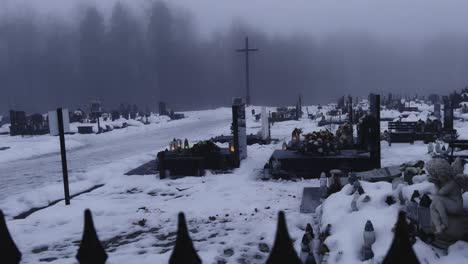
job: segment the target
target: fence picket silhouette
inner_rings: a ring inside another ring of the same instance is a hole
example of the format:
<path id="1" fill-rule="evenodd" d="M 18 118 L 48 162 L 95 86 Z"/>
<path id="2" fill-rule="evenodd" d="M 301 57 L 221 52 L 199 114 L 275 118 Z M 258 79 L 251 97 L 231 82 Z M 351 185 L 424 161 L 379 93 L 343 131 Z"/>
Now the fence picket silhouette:
<path id="1" fill-rule="evenodd" d="M 99 240 L 93 223 L 91 211 L 86 208 L 84 216 L 84 228 L 82 240 L 79 247 L 76 257 L 80 264 L 104 264 L 106 261 L 108 256 Z"/>
<path id="2" fill-rule="evenodd" d="M 173 251 L 169 260 L 169 264 L 198 264 L 202 262 L 197 253 L 193 245 L 193 243 L 189 235 L 186 223 L 184 214 L 179 212 L 178 219 L 178 227 L 176 241 Z"/>
<path id="3" fill-rule="evenodd" d="M 267 260 L 266 264 L 281 264 L 285 263 L 292 264 L 301 264 L 301 261 L 298 256 L 294 248 L 288 232 L 284 212 L 280 211 L 278 215 L 278 219 L 277 230 L 274 245 L 269 257 Z"/>
<path id="4" fill-rule="evenodd" d="M 9 264 L 16 264 L 20 263 L 21 258 L 22 254 L 21 253 L 14 242 L 7 227 L 3 212 L 0 209 L 0 253 L 1 251 L 0 258 L 0 263 Z"/>

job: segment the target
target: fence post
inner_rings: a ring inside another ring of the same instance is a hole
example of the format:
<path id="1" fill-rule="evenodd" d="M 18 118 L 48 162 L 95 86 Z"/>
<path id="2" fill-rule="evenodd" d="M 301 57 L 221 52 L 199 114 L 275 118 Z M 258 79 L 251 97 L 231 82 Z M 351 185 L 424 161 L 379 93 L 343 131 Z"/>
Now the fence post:
<path id="1" fill-rule="evenodd" d="M 173 251 L 169 260 L 169 264 L 202 264 L 201 260 L 195 250 L 191 238 L 190 238 L 186 224 L 185 217 L 183 213 L 179 213 L 178 218 L 178 227 L 176 241 Z"/>
<path id="2" fill-rule="evenodd" d="M 0 255 L 0 263 L 11 264 L 16 264 L 20 263 L 21 257 L 21 253 L 14 242 L 8 230 L 4 216 L 3 212 L 0 209 L 0 250 L 1 248 Z"/>
<path id="3" fill-rule="evenodd" d="M 400 210 L 394 233 L 394 238 L 390 248 L 385 258 L 382 263 L 383 264 L 405 263 L 408 264 L 418 264 L 420 263 L 414 251 L 409 239 L 409 229 L 408 225 L 406 221 L 406 213 Z"/>
<path id="4" fill-rule="evenodd" d="M 274 245 L 266 263 L 267 264 L 282 264 L 286 263 L 291 264 L 301 264 L 301 260 L 298 257 L 288 233 L 284 212 L 280 211 L 278 215 L 278 219 L 277 230 Z"/>
<path id="5" fill-rule="evenodd" d="M 80 264 L 104 264 L 108 257 L 105 251 L 98 238 L 93 222 L 91 212 L 88 208 L 85 211 L 83 236 L 76 257 Z"/>

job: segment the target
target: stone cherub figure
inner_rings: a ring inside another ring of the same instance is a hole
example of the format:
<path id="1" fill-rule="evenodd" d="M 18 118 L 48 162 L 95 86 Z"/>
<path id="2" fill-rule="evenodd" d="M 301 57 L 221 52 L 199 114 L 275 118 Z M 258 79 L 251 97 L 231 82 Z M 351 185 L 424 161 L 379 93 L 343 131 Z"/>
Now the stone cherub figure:
<path id="1" fill-rule="evenodd" d="M 439 158 L 434 158 L 426 164 L 427 171 L 430 176 L 429 181 L 434 183 L 438 189 L 436 193 L 431 196 L 432 201 L 430 208 L 431 219 L 434 226 L 436 234 L 441 234 L 448 228 L 449 218 L 447 214 L 459 214 L 463 212 L 463 199 L 462 195 L 463 189 L 468 190 L 468 186 L 466 180 L 467 176 L 463 175 L 463 161 L 458 158 L 451 165 L 446 160 Z"/>

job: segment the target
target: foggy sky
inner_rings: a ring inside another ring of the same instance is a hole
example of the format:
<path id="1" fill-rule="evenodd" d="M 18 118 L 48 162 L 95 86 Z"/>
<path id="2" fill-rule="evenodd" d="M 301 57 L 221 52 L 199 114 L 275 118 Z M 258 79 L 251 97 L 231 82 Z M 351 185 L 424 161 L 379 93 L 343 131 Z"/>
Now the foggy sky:
<path id="1" fill-rule="evenodd" d="M 263 31 L 273 34 L 309 33 L 316 37 L 323 37 L 329 34 L 350 31 L 355 31 L 373 34 L 378 37 L 384 37 L 402 40 L 423 40 L 441 33 L 453 33 L 468 34 L 466 11 L 468 7 L 468 1 L 464 0 L 320 0 L 238 0 L 234 1 L 224 0 L 163 0 L 175 7 L 181 7 L 191 12 L 195 17 L 201 33 L 208 34 L 217 31 L 226 31 L 234 20 L 241 20 Z M 92 3 L 108 14 L 116 1 L 124 2 L 139 12 L 147 8 L 151 0 L 0 0 L 11 9 L 20 6 L 28 6 L 37 10 L 44 14 L 73 14 L 77 6 Z"/>
<path id="2" fill-rule="evenodd" d="M 183 67 L 176 65 L 168 66 L 154 54 L 154 61 L 132 62 L 142 68 L 149 67 L 162 79 L 141 72 L 126 79 L 127 85 L 121 85 L 122 81 L 112 80 L 110 72 L 99 77 L 89 77 L 70 65 L 69 79 L 54 80 L 56 86 L 80 82 L 75 88 L 82 89 L 85 94 L 78 96 L 59 96 L 53 99 L 40 97 L 57 88 L 47 87 L 43 74 L 57 74 L 57 71 L 35 73 L 44 83 L 27 83 L 28 75 L 18 71 L 16 81 L 8 74 L 12 69 L 10 64 L 0 62 L 0 113 L 13 106 L 32 111 L 43 111 L 61 104 L 87 107 L 91 98 L 109 96 L 101 99 L 110 109 L 121 103 L 133 103 L 154 108 L 160 98 L 181 109 L 227 105 L 231 96 L 244 96 L 243 58 L 232 50 L 243 45 L 243 37 L 249 35 L 252 44 L 261 51 L 252 56 L 252 93 L 254 103 L 275 105 L 293 104 L 297 94 L 302 93 L 306 103 L 316 103 L 334 99 L 343 94 L 364 95 L 370 92 L 437 93 L 444 94 L 468 85 L 468 35 L 467 18 L 468 1 L 462 0 L 241 0 L 232 1 L 211 0 L 166 0 L 166 4 L 177 21 L 186 20 L 190 25 L 176 26 L 176 34 L 189 34 L 178 38 L 186 43 L 171 46 L 172 53 Z M 37 28 L 31 31 L 42 39 L 46 31 L 61 32 L 70 59 L 63 63 L 78 64 L 83 55 L 77 55 L 73 45 L 85 12 L 89 6 L 96 6 L 104 19 L 104 26 L 108 28 L 116 0 L 0 0 L 0 22 L 18 21 L 18 17 L 29 16 Z M 121 0 L 135 18 L 143 44 L 139 49 L 150 53 L 136 55 L 143 60 L 153 51 L 145 46 L 147 36 L 146 31 L 153 0 Z M 119 84 L 120 89 L 135 90 L 139 95 L 123 92 L 125 99 L 110 94 L 112 82 Z M 61 56 L 54 53 L 46 53 L 48 43 L 40 47 L 29 46 L 18 52 L 23 56 L 26 49 L 38 49 L 38 56 Z M 0 57 L 13 55 L 7 44 L 2 47 L 2 35 L 0 30 Z M 28 73 L 35 72 L 41 66 L 33 65 L 27 60 L 15 66 L 29 68 Z M 199 103 L 173 95 L 185 93 L 196 97 Z M 34 90 L 38 101 L 31 103 L 28 98 L 28 90 Z M 56 28 L 57 21 L 64 22 L 61 29 Z M 21 43 L 29 38 L 15 39 Z M 18 34 L 29 34 L 21 29 Z M 12 79 L 4 82 L 2 77 Z"/>

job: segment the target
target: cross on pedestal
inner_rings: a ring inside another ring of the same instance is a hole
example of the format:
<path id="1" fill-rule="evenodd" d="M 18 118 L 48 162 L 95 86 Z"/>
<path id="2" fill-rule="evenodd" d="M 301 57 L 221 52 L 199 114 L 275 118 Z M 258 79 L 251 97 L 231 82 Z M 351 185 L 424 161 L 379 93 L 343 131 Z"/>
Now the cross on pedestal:
<path id="1" fill-rule="evenodd" d="M 245 39 L 245 47 L 242 49 L 238 49 L 235 51 L 240 52 L 244 52 L 245 54 L 245 61 L 246 67 L 245 65 L 246 75 L 246 105 L 250 105 L 251 104 L 250 95 L 250 87 L 249 68 L 249 52 L 254 52 L 259 50 L 257 49 L 253 49 L 249 48 L 248 36 Z"/>

